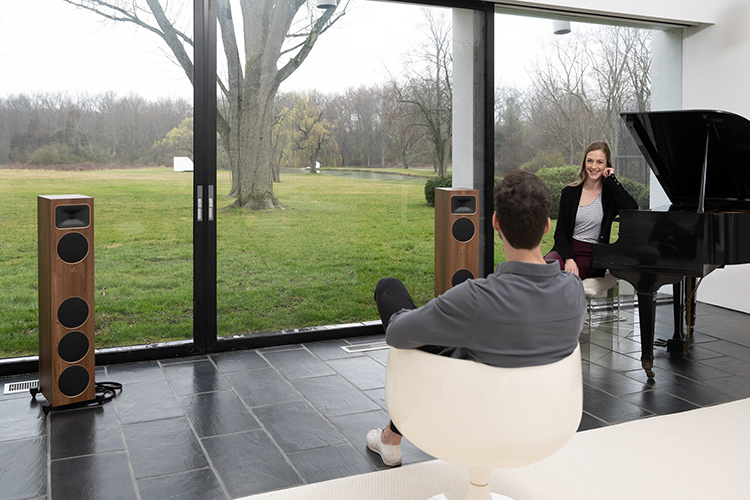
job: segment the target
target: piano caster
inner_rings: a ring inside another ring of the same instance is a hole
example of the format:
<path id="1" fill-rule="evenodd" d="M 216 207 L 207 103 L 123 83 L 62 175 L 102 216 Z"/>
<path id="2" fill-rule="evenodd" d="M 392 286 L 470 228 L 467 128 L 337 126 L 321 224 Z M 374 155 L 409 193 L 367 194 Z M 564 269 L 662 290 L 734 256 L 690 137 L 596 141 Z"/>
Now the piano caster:
<path id="1" fill-rule="evenodd" d="M 653 380 L 655 376 L 655 374 L 652 368 L 653 368 L 653 361 L 642 361 L 642 366 L 649 380 Z"/>

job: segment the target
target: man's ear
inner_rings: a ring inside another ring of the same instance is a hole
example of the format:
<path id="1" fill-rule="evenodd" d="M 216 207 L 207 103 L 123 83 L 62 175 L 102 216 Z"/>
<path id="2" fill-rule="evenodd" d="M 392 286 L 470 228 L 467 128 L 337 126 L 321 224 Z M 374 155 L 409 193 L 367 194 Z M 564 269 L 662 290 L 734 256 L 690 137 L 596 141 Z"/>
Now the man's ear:
<path id="1" fill-rule="evenodd" d="M 548 217 L 547 219 L 545 228 L 543 234 L 545 234 L 550 231 L 551 227 L 551 219 Z"/>
<path id="2" fill-rule="evenodd" d="M 496 213 L 493 213 L 492 222 L 493 229 L 497 232 L 500 239 L 504 241 L 504 237 L 501 230 L 500 229 L 498 218 Z"/>

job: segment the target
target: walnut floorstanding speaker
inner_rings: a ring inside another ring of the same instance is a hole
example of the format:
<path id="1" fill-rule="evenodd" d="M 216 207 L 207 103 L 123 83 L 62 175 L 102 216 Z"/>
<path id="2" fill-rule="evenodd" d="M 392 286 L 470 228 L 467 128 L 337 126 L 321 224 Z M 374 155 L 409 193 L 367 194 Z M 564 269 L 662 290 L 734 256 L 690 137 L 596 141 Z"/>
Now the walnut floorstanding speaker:
<path id="1" fill-rule="evenodd" d="M 479 223 L 478 200 L 479 192 L 473 189 L 453 188 L 435 188 L 435 296 L 442 294 L 447 290 L 468 279 L 477 278 L 479 271 L 479 237 L 478 233 Z"/>
<path id="2" fill-rule="evenodd" d="M 39 389 L 52 407 L 95 400 L 94 313 L 94 237 L 93 198 L 73 194 L 68 195 L 38 196 L 38 271 L 39 317 Z"/>

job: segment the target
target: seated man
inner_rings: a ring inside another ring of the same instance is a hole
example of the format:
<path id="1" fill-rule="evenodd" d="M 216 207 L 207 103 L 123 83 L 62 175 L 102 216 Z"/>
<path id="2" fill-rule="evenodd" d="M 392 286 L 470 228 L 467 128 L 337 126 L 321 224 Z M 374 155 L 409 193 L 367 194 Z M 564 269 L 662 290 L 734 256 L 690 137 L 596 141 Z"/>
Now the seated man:
<path id="1" fill-rule="evenodd" d="M 545 263 L 541 251 L 541 238 L 550 228 L 549 210 L 551 199 L 547 188 L 538 177 L 528 172 L 513 171 L 495 186 L 493 225 L 503 245 L 506 260 L 487 278 L 469 280 L 447 291 L 424 306 L 417 309 L 404 285 L 398 279 L 386 278 L 377 283 L 375 298 L 386 333 L 386 343 L 397 348 L 416 348 L 437 354 L 472 360 L 499 367 L 518 367 L 548 364 L 562 359 L 575 351 L 586 314 L 586 300 L 580 279 L 572 273 L 561 271 L 557 262 Z M 381 456 L 386 466 L 401 465 L 400 441 L 402 436 L 391 421 L 384 429 L 373 429 L 367 433 L 367 448 Z"/>

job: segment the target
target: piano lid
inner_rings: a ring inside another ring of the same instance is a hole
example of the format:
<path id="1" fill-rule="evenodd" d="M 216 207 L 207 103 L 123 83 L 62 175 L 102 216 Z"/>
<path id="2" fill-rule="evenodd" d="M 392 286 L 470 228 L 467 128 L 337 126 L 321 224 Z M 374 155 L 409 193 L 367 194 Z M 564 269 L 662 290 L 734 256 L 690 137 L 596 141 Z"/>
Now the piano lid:
<path id="1" fill-rule="evenodd" d="M 621 114 L 640 149 L 667 195 L 673 204 L 696 204 L 700 197 L 703 166 L 706 159 L 706 144 L 708 135 L 708 150 L 705 189 L 705 208 L 714 207 L 724 209 L 750 209 L 750 121 L 743 117 L 729 112 L 705 110 L 677 110 L 672 111 L 637 112 Z"/>

